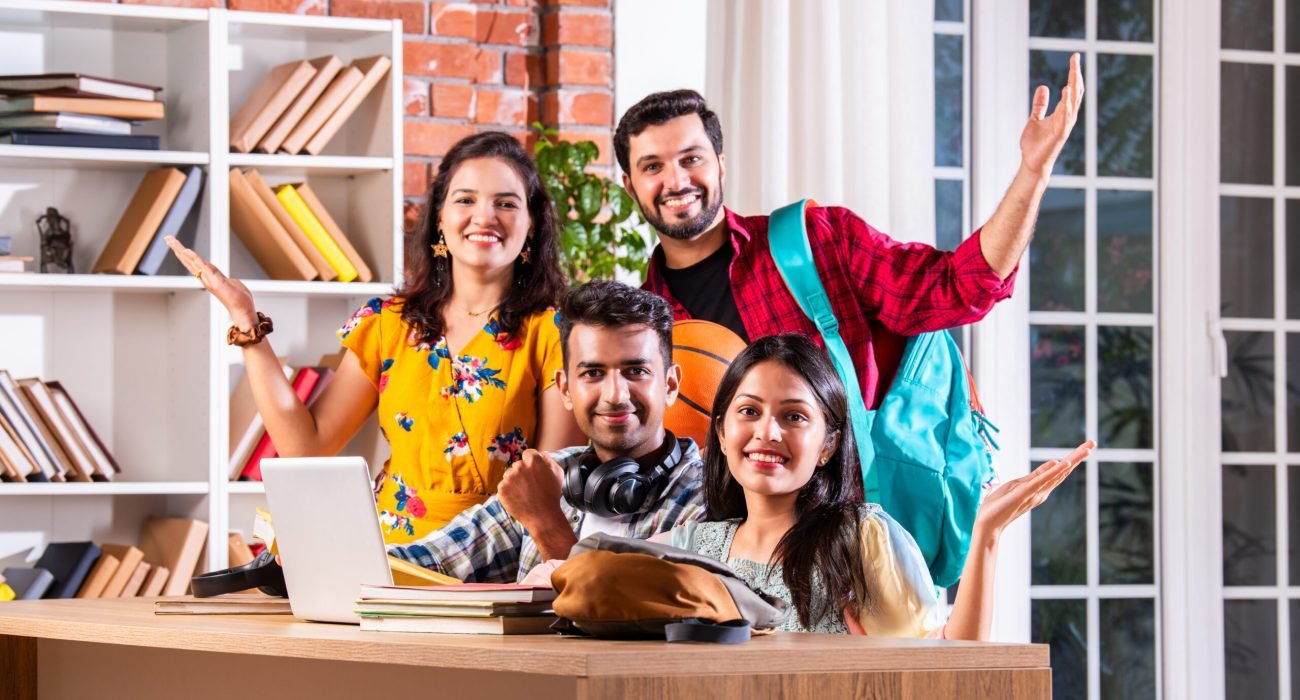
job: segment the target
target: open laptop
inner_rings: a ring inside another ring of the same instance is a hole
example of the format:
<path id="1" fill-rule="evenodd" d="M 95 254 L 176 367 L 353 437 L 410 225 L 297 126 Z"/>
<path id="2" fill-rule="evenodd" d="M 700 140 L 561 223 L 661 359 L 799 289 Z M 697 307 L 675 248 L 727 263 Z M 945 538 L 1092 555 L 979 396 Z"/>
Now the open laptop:
<path id="1" fill-rule="evenodd" d="M 392 585 L 392 578 L 366 461 L 359 457 L 334 457 L 330 458 L 287 458 L 263 459 L 261 468 L 275 535 L 294 617 L 312 621 L 360 624 L 360 618 L 353 612 L 361 584 Z"/>

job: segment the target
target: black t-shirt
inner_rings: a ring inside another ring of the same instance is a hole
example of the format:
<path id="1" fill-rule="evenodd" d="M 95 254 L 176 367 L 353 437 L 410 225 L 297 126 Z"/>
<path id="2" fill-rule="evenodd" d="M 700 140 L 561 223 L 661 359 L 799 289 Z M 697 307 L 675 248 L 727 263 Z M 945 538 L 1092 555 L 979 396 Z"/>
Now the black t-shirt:
<path id="1" fill-rule="evenodd" d="M 694 318 L 710 321 L 729 328 L 747 342 L 749 341 L 735 302 L 730 283 L 729 269 L 734 253 L 732 246 L 725 242 L 720 249 L 694 265 L 677 270 L 662 268 L 663 278 L 670 292 Z"/>

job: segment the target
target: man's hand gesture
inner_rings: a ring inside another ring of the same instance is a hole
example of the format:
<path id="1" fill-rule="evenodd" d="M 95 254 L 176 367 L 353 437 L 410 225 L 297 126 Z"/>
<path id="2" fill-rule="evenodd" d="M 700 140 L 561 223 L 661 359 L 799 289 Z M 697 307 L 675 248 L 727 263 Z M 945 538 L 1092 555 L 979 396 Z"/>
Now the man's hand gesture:
<path id="1" fill-rule="evenodd" d="M 530 449 L 524 452 L 520 460 L 507 469 L 496 494 L 508 514 L 519 522 L 532 536 L 545 559 L 564 559 L 576 538 L 561 508 L 563 470 L 549 455 Z"/>
<path id="2" fill-rule="evenodd" d="M 1045 178 L 1049 176 L 1054 165 L 1076 122 L 1084 93 L 1084 85 L 1080 65 L 1080 54 L 1071 55 L 1068 82 L 1062 89 L 1060 101 L 1050 115 L 1046 114 L 1051 92 L 1047 86 L 1039 85 L 1034 92 L 1030 116 L 1021 137 L 1022 167 L 1040 175 Z"/>

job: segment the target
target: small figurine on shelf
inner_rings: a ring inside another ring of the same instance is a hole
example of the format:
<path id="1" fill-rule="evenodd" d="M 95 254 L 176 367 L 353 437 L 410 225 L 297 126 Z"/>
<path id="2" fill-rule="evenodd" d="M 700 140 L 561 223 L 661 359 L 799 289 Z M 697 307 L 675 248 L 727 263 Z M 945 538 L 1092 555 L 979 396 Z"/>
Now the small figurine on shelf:
<path id="1" fill-rule="evenodd" d="M 73 243 L 70 233 L 70 222 L 53 207 L 48 207 L 45 214 L 36 219 L 37 228 L 40 235 L 40 273 L 57 272 L 74 273 L 72 254 Z"/>

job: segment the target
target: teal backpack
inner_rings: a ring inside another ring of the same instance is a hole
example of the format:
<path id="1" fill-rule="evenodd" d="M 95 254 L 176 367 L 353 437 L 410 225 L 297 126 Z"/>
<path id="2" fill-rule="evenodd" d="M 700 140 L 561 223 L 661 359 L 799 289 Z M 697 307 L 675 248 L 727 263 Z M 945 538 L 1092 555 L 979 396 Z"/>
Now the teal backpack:
<path id="1" fill-rule="evenodd" d="M 838 331 L 838 323 L 815 267 L 806 234 L 805 206 L 817 206 L 808 199 L 775 210 L 769 219 L 769 245 L 778 269 L 799 306 L 818 328 L 835 367 L 846 386 L 850 408 L 850 418 L 859 452 L 866 500 L 879 504 L 912 535 L 924 556 L 936 586 L 950 587 L 961 575 L 984 485 L 996 476 L 991 452 L 997 447 L 988 432 L 996 429 L 983 415 L 958 346 L 947 331 L 931 332 L 908 338 L 896 375 L 878 410 L 866 410 L 853 361 Z"/>

